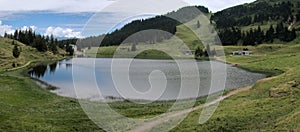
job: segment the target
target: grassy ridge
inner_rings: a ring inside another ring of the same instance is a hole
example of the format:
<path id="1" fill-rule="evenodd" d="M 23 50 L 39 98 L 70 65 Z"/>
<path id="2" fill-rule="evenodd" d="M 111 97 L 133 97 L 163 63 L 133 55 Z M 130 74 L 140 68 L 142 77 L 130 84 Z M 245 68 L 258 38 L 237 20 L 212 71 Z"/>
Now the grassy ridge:
<path id="1" fill-rule="evenodd" d="M 53 52 L 48 52 L 42 53 L 37 51 L 36 49 L 29 46 L 27 46 L 17 41 L 15 41 L 15 45 L 16 44 L 20 47 L 21 51 L 21 55 L 17 59 L 13 57 L 12 53 L 13 47 L 12 42 L 13 40 L 6 38 L 0 38 L 0 71 L 7 70 L 13 68 L 12 65 L 14 62 L 18 67 L 27 64 L 25 63 L 43 60 L 55 60 L 63 58 L 63 55 L 66 54 L 63 50 L 59 49 L 59 55 L 55 55 L 51 53 Z"/>

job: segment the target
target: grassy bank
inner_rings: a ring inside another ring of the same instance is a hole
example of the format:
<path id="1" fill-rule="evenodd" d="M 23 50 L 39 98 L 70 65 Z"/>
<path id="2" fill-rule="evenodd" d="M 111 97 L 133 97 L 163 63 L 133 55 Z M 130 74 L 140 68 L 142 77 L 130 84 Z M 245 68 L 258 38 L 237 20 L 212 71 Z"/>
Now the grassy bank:
<path id="1" fill-rule="evenodd" d="M 293 44 L 277 45 L 270 45 L 267 44 L 256 47 L 247 47 L 256 53 L 252 56 L 228 56 L 226 61 L 252 71 L 269 73 L 277 76 L 259 81 L 254 85 L 252 89 L 233 96 L 221 102 L 217 110 L 210 120 L 202 125 L 198 124 L 199 117 L 202 110 L 197 110 L 191 113 L 182 123 L 171 131 L 227 131 L 250 130 L 256 131 L 263 130 L 267 131 L 292 130 L 300 130 L 299 122 L 300 120 L 300 74 L 300 56 L 300 45 Z M 0 131 L 97 131 L 103 131 L 90 120 L 84 112 L 76 99 L 61 97 L 41 88 L 33 81 L 28 76 L 24 76 L 24 68 L 7 72 L 7 70 L 12 68 L 8 64 L 1 67 L 3 72 L 0 76 Z M 108 103 L 112 108 L 124 116 L 142 119 L 155 116 L 164 113 L 173 105 L 172 101 L 162 101 L 145 105 L 141 105 L 129 102 L 122 102 Z M 44 55 L 34 52 L 33 56 L 38 57 L 33 61 L 40 61 L 44 58 L 51 60 L 64 58 L 59 56 L 52 56 L 48 58 Z M 227 53 L 244 48 L 236 46 L 227 46 L 224 51 Z M 18 61 L 21 67 L 30 61 L 24 56 L 24 61 Z M 205 102 L 205 98 L 197 100 L 196 106 Z M 8 58 L 11 56 L 9 52 L 5 52 Z M 11 64 L 13 60 L 7 59 Z M 100 102 L 99 108 L 102 107 Z M 2 58 L 2 61 L 7 60 Z"/>
<path id="2" fill-rule="evenodd" d="M 65 51 L 59 50 L 59 55 L 55 55 L 50 52 L 41 53 L 35 49 L 15 41 L 21 48 L 22 50 L 21 54 L 19 58 L 13 58 L 12 53 L 13 45 L 11 45 L 12 39 L 0 38 L 0 55 L 1 53 L 0 62 L 0 72 L 1 70 L 0 79 L 0 131 L 69 131 L 100 130 L 84 113 L 81 108 L 76 99 L 60 97 L 43 89 L 39 86 L 26 75 L 27 67 L 38 62 L 43 62 L 47 63 L 53 61 L 64 59 Z M 16 63 L 16 67 L 12 67 L 12 63 Z"/>
<path id="3" fill-rule="evenodd" d="M 300 119 L 300 75 L 297 73 L 300 73 L 300 45 L 284 45 L 279 48 L 275 47 L 270 47 L 270 45 L 264 45 L 257 47 L 249 47 L 254 50 L 255 50 L 257 54 L 253 56 L 235 56 L 227 57 L 227 61 L 234 64 L 237 64 L 242 67 L 254 71 L 265 71 L 273 73 L 274 75 L 280 73 L 276 71 L 283 71 L 284 73 L 277 76 L 259 81 L 253 86 L 251 90 L 241 93 L 225 100 L 226 101 L 221 102 L 217 110 L 210 120 L 204 124 L 200 125 L 198 122 L 201 110 L 192 113 L 179 125 L 173 131 L 243 131 L 247 130 L 256 131 L 300 131 L 300 125 L 299 123 Z M 235 50 L 239 47 L 225 47 L 227 51 Z M 263 47 L 269 47 L 267 48 L 273 51 L 267 51 Z"/>

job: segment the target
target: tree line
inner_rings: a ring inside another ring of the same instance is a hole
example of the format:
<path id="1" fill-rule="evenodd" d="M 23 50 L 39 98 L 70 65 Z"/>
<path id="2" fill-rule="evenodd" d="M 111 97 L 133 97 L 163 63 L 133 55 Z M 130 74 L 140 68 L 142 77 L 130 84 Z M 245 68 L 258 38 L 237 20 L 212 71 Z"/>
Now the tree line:
<path id="1" fill-rule="evenodd" d="M 293 16 L 298 16 L 299 19 L 300 14 L 299 10 L 296 15 L 293 15 L 294 10 L 292 8 L 296 6 L 291 2 L 290 1 L 284 2 L 286 1 L 278 3 L 273 4 L 266 2 L 260 2 L 252 3 L 252 5 L 242 5 L 234 7 L 215 13 L 215 14 L 210 18 L 216 22 L 217 28 L 229 28 L 233 26 L 248 26 L 254 23 L 260 23 L 262 24 L 267 21 L 289 21 L 287 20 L 296 18 Z M 300 5 L 296 5 L 299 6 L 300 8 Z"/>
<path id="2" fill-rule="evenodd" d="M 295 28 L 289 30 L 287 26 L 284 26 L 283 22 L 281 22 L 276 25 L 275 29 L 272 24 L 266 32 L 264 32 L 259 25 L 256 29 L 250 28 L 250 30 L 248 31 L 242 32 L 241 29 L 235 27 L 227 28 L 224 29 L 219 31 L 219 36 L 221 40 L 223 45 L 236 45 L 240 44 L 245 45 L 256 45 L 264 43 L 273 43 L 275 39 L 277 39 L 283 42 L 288 42 L 292 41 L 297 37 Z"/>
<path id="3" fill-rule="evenodd" d="M 35 33 L 32 29 L 20 30 L 17 29 L 13 34 L 9 34 L 5 33 L 4 36 L 4 37 L 16 40 L 28 46 L 30 46 L 36 48 L 39 52 L 43 52 L 50 51 L 54 54 L 58 54 L 58 46 L 63 49 L 64 49 L 71 55 L 75 52 L 73 51 L 72 53 L 72 50 L 69 44 L 72 44 L 70 43 L 65 43 L 65 41 L 59 41 L 52 35 L 48 36 L 48 35 L 46 36 L 38 34 Z M 69 41 L 70 40 L 66 41 L 69 42 Z M 74 42 L 73 40 L 72 42 Z"/>

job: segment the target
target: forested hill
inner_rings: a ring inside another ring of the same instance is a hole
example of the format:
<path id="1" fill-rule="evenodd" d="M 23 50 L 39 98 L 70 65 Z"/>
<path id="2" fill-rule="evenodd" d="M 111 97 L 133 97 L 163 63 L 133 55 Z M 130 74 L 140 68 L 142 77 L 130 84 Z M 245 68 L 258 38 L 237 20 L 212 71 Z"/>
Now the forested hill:
<path id="1" fill-rule="evenodd" d="M 221 40 L 224 45 L 257 45 L 263 43 L 280 43 L 291 42 L 297 38 L 297 33 L 300 29 L 300 1 L 294 0 L 258 0 L 254 2 L 233 7 L 211 14 L 211 22 L 215 27 Z M 95 37 L 91 37 L 80 41 L 78 47 L 101 46 L 119 45 L 123 42 L 132 43 L 138 43 L 140 42 L 152 44 L 171 38 L 177 31 L 176 27 L 182 23 L 170 18 L 175 18 L 183 23 L 188 22 L 196 18 L 200 14 L 189 10 L 196 7 L 185 7 L 167 14 L 144 20 L 137 20 L 125 25 L 124 27 L 111 33 Z M 128 37 L 140 31 L 146 30 L 149 29 L 163 30 L 148 34 L 141 34 L 137 37 Z M 196 6 L 201 12 L 208 14 L 209 10 L 205 7 L 201 6 Z M 141 36 L 147 36 L 145 37 L 139 37 Z"/>
<path id="2" fill-rule="evenodd" d="M 248 4 L 241 5 L 226 9 L 222 11 L 215 13 L 212 17 L 212 19 L 216 22 L 217 26 L 217 28 L 226 28 L 234 26 L 248 26 L 255 23 L 259 23 L 264 24 L 265 22 L 272 21 L 287 21 L 292 22 L 294 18 L 295 17 L 300 18 L 300 14 L 299 12 L 300 6 L 300 2 L 281 0 L 258 0 L 258 1 Z"/>
<path id="3" fill-rule="evenodd" d="M 216 27 L 219 31 L 219 35 L 224 45 L 255 45 L 263 43 L 284 42 L 288 42 L 293 41 L 296 37 L 296 31 L 299 30 L 300 14 L 300 1 L 292 0 L 258 0 L 252 3 L 241 5 L 229 8 L 219 12 L 215 13 L 211 18 L 215 23 Z"/>
<path id="4" fill-rule="evenodd" d="M 103 35 L 96 37 L 91 37 L 80 41 L 78 46 L 81 47 L 95 46 L 99 46 L 100 44 L 101 39 L 102 41 L 101 46 L 119 45 L 125 40 L 130 43 L 134 42 L 135 43 L 141 42 L 152 43 L 160 42 L 166 39 L 168 39 L 172 37 L 176 32 L 176 26 L 177 26 L 183 23 L 190 21 L 200 15 L 199 12 L 193 10 L 196 8 L 205 14 L 208 14 L 209 12 L 208 8 L 201 6 L 192 6 L 190 7 L 184 7 L 176 11 L 171 12 L 165 15 L 157 16 L 156 17 L 143 20 L 136 20 L 129 23 L 120 29 L 108 34 Z M 132 34 L 142 31 L 147 30 L 150 29 L 157 29 L 162 31 L 155 32 L 151 32 L 146 35 L 140 34 L 140 36 L 147 36 L 145 37 L 132 37 L 128 39 L 129 36 L 134 35 Z"/>

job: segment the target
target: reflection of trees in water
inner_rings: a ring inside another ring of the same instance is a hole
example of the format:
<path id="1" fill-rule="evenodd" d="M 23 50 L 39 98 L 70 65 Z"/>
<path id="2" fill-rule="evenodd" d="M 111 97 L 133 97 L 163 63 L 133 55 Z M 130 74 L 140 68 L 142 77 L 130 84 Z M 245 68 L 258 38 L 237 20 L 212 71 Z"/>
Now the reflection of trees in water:
<path id="1" fill-rule="evenodd" d="M 45 73 L 46 75 L 47 70 L 49 70 L 51 74 L 55 74 L 54 73 L 57 69 L 59 67 L 63 65 L 67 66 L 66 67 L 66 69 L 68 69 L 72 67 L 72 64 L 68 63 L 64 64 L 57 62 L 52 63 L 47 65 L 40 65 L 33 67 L 31 71 L 28 73 L 33 77 L 39 78 L 44 77 Z"/>
<path id="2" fill-rule="evenodd" d="M 33 67 L 33 70 L 29 72 L 29 74 L 38 78 L 43 77 L 45 74 L 47 70 L 47 65 L 39 65 L 35 67 Z"/>
<path id="3" fill-rule="evenodd" d="M 54 63 L 53 63 L 49 65 L 50 71 L 52 73 L 54 73 L 56 69 L 57 65 L 57 62 L 56 62 Z"/>
<path id="4" fill-rule="evenodd" d="M 68 69 L 72 67 L 72 64 L 68 63 L 66 63 L 66 69 Z"/>

